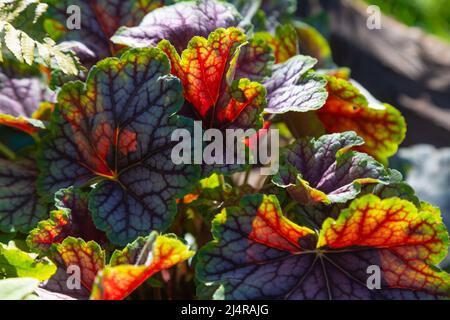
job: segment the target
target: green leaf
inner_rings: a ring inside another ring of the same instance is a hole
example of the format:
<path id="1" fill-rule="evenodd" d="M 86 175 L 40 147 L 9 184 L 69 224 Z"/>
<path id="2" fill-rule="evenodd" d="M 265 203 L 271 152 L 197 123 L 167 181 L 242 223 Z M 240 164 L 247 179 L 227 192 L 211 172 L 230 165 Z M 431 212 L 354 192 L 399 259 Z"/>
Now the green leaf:
<path id="1" fill-rule="evenodd" d="M 64 50 L 64 46 L 58 45 L 50 38 L 36 39 L 25 30 L 22 29 L 23 23 L 15 20 L 27 14 L 30 10 L 32 15 L 31 21 L 34 25 L 47 8 L 47 5 L 39 2 L 38 0 L 20 0 L 18 1 L 3 1 L 0 5 L 0 62 L 3 62 L 2 50 L 7 49 L 19 62 L 31 65 L 35 62 L 45 65 L 50 68 L 59 69 L 65 73 L 77 75 L 79 63 L 77 58 L 71 52 Z"/>
<path id="2" fill-rule="evenodd" d="M 56 271 L 56 266 L 51 261 L 46 258 L 42 259 L 38 259 L 36 255 L 24 252 L 19 249 L 11 241 L 8 245 L 0 244 L 0 278 L 25 277 L 33 278 L 42 281 L 48 280 Z"/>

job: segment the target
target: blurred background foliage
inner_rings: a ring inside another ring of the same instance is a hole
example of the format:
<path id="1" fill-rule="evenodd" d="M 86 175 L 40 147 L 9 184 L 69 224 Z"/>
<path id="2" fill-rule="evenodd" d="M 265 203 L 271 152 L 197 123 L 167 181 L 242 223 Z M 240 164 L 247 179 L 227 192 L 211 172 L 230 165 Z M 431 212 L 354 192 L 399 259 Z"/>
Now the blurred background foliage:
<path id="1" fill-rule="evenodd" d="M 385 14 L 392 16 L 398 20 L 409 26 L 415 26 L 424 29 L 424 30 L 450 42 L 450 0 L 364 0 L 369 4 L 378 5 Z"/>

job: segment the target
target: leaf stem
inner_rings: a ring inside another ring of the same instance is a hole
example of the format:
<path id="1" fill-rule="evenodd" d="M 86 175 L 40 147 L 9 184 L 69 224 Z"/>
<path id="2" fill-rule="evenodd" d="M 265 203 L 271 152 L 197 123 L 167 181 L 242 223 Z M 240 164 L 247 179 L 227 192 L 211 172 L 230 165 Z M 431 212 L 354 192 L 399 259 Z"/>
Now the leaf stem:
<path id="1" fill-rule="evenodd" d="M 248 182 L 251 172 L 252 168 L 251 168 L 247 169 L 247 170 L 245 174 L 245 176 L 243 184 L 244 186 L 248 184 Z"/>
<path id="2" fill-rule="evenodd" d="M 16 159 L 16 155 L 14 151 L 13 151 L 5 145 L 4 144 L 0 142 L 0 153 L 4 155 L 7 159 L 11 160 L 15 160 Z"/>
<path id="3" fill-rule="evenodd" d="M 297 205 L 297 203 L 294 199 L 293 201 L 289 202 L 284 209 L 283 212 L 286 214 L 291 210 Z"/>

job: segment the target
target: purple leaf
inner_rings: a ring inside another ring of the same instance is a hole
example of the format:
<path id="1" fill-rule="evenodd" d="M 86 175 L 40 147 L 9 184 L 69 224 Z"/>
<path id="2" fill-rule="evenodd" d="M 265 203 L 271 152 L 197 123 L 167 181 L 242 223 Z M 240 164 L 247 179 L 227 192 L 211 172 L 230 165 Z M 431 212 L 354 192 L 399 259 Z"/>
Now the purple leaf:
<path id="1" fill-rule="evenodd" d="M 318 203 L 343 203 L 356 197 L 360 193 L 362 185 L 381 183 L 389 183 L 391 172 L 371 157 L 365 154 L 349 151 L 352 147 L 362 145 L 364 141 L 353 132 L 347 132 L 340 134 L 325 135 L 318 139 L 310 138 L 301 139 L 289 147 L 285 161 L 280 166 L 279 172 L 272 181 L 279 186 L 287 189 L 291 196 L 301 204 Z"/>
<path id="2" fill-rule="evenodd" d="M 264 82 L 267 92 L 267 106 L 265 111 L 269 113 L 285 113 L 289 111 L 302 112 L 320 109 L 325 103 L 327 98 L 326 81 L 320 76 L 316 74 L 313 75 L 307 74 L 312 68 L 316 64 L 317 60 L 311 57 L 298 55 L 293 57 L 284 63 L 275 65 L 271 77 Z"/>
<path id="3" fill-rule="evenodd" d="M 163 39 L 169 40 L 179 53 L 186 49 L 188 42 L 195 36 L 201 36 L 206 38 L 210 33 L 219 28 L 226 28 L 234 26 L 238 26 L 242 18 L 233 6 L 229 4 L 212 0 L 203 0 L 199 1 L 192 1 L 182 2 L 155 10 L 147 15 L 143 20 L 139 26 L 130 28 L 126 27 L 121 27 L 111 39 L 114 43 L 119 44 L 126 45 L 130 47 L 144 47 L 155 46 Z"/>

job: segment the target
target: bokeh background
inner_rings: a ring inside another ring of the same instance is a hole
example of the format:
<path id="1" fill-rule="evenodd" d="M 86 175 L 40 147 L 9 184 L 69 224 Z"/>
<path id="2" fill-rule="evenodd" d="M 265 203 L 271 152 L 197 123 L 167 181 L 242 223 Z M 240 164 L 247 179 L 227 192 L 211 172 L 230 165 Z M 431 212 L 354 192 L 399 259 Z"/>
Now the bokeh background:
<path id="1" fill-rule="evenodd" d="M 450 226 L 450 0 L 300 0 L 297 12 L 329 39 L 334 61 L 338 66 L 346 66 L 352 69 L 352 77 L 365 86 L 374 96 L 399 108 L 407 120 L 408 128 L 407 136 L 397 156 L 390 160 L 390 166 L 400 170 L 405 176 L 407 180 L 417 191 L 418 197 L 440 207 L 448 226 Z M 367 27 L 367 20 L 374 11 L 372 5 L 377 5 L 381 11 L 381 28 L 372 30 Z"/>

